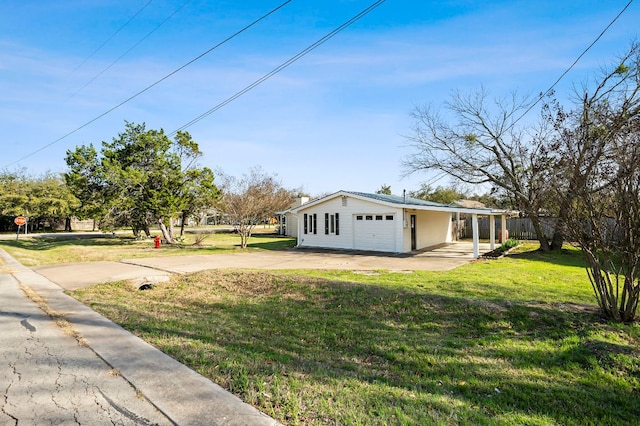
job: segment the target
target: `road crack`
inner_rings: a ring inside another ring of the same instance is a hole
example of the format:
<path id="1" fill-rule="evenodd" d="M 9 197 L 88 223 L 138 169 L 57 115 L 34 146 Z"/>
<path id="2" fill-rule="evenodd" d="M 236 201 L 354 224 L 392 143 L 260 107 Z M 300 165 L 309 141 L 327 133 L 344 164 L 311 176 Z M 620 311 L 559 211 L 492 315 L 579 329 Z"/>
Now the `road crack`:
<path id="1" fill-rule="evenodd" d="M 7 409 L 11 405 L 9 402 L 9 396 L 10 390 L 15 380 L 11 380 L 8 384 L 4 391 L 2 401 L 3 399 L 2 405 L 0 408 L 0 412 L 12 420 L 16 426 L 18 425 L 18 418 L 11 414 Z M 17 378 L 18 383 L 21 379 L 21 376 L 13 363 L 8 363 L 8 365 L 11 370 L 14 377 L 18 377 Z"/>

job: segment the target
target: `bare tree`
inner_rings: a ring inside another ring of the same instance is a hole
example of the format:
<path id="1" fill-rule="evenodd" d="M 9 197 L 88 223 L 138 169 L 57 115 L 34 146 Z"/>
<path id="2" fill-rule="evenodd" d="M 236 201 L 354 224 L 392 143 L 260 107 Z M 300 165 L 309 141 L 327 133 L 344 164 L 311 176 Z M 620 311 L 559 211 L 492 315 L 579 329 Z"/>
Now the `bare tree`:
<path id="1" fill-rule="evenodd" d="M 412 115 L 415 121 L 412 134 L 405 137 L 413 152 L 402 162 L 406 174 L 429 170 L 437 170 L 462 182 L 473 184 L 490 184 L 495 192 L 511 199 L 514 206 L 524 212 L 532 221 L 541 249 L 546 251 L 550 249 L 549 236 L 544 234 L 539 214 L 548 198 L 547 158 L 544 152 L 547 129 L 542 127 L 533 135 L 527 134 L 516 126 L 516 121 L 520 114 L 528 108 L 527 100 L 512 94 L 511 98 L 489 102 L 487 92 L 483 89 L 468 95 L 454 94 L 442 111 L 435 111 L 429 107 L 416 107 Z"/>
<path id="2" fill-rule="evenodd" d="M 592 91 L 585 85 L 580 95 L 581 101 L 574 110 L 566 113 L 559 107 L 555 106 L 554 124 L 558 132 L 555 144 L 557 156 L 555 164 L 558 199 L 562 199 L 562 208 L 566 213 L 567 233 L 582 248 L 587 260 L 587 271 L 597 299 L 604 316 L 615 321 L 630 322 L 635 320 L 640 291 L 640 61 L 640 45 L 633 43 L 629 51 L 610 68 L 603 70 Z"/>
<path id="3" fill-rule="evenodd" d="M 242 248 L 246 248 L 250 237 L 256 225 L 273 217 L 277 211 L 286 209 L 293 201 L 295 197 L 295 192 L 284 188 L 275 176 L 268 175 L 256 166 L 240 178 L 227 175 L 222 172 L 218 172 L 222 182 L 221 188 L 222 194 L 220 209 L 225 213 L 240 236 Z"/>

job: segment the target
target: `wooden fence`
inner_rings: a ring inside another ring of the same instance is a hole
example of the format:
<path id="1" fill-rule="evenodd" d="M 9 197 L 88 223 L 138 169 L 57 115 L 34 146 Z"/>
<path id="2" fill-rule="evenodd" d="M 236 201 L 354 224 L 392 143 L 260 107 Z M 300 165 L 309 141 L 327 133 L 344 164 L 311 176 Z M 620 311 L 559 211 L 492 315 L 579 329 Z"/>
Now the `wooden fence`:
<path id="1" fill-rule="evenodd" d="M 536 234 L 531 221 L 529 218 L 507 218 L 506 222 L 509 238 L 514 238 L 520 240 L 537 240 Z M 490 222 L 488 217 L 478 217 L 479 237 L 482 239 L 488 239 L 490 236 Z M 460 238 L 473 238 L 471 217 L 467 217 L 460 225 L 459 234 Z M 541 218 L 541 222 L 544 234 L 551 238 L 555 227 L 556 218 Z M 498 237 L 501 227 L 501 219 L 499 216 L 493 218 L 495 221 L 495 227 L 496 237 Z"/>

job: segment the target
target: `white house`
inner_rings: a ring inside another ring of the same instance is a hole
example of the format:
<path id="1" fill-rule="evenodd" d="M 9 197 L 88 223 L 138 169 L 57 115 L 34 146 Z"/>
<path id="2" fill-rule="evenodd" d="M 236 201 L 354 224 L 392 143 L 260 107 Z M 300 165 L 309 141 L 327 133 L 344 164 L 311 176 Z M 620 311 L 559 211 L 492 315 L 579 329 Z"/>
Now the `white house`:
<path id="1" fill-rule="evenodd" d="M 310 247 L 375 251 L 399 253 L 415 251 L 452 241 L 452 213 L 464 213 L 472 215 L 474 231 L 474 256 L 479 257 L 477 222 L 477 215 L 495 216 L 501 214 L 503 222 L 502 229 L 506 229 L 506 212 L 484 208 L 470 208 L 436 203 L 408 197 L 345 191 L 340 191 L 333 194 L 307 202 L 285 211 L 289 221 L 287 227 L 290 232 L 291 217 L 297 217 L 297 232 L 288 234 L 297 237 L 298 247 Z M 495 223 L 491 220 L 491 243 L 492 249 L 495 241 Z"/>
<path id="2" fill-rule="evenodd" d="M 296 215 L 292 214 L 292 210 L 308 202 L 310 197 L 297 197 L 287 210 L 276 212 L 276 217 L 277 215 L 279 229 L 278 230 L 278 234 L 287 236 L 292 237 L 297 237 L 298 227 L 298 219 Z"/>

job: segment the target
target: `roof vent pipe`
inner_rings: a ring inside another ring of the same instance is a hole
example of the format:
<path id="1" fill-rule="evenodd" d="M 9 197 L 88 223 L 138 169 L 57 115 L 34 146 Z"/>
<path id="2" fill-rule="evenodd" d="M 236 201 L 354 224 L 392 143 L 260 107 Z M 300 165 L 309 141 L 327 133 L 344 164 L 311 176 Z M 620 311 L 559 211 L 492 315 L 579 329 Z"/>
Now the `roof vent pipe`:
<path id="1" fill-rule="evenodd" d="M 403 189 L 403 203 L 406 204 L 406 189 Z"/>

